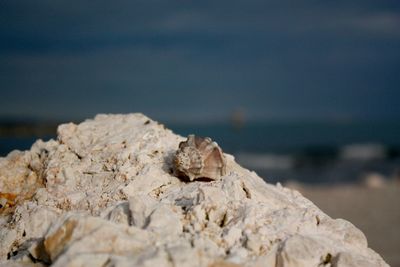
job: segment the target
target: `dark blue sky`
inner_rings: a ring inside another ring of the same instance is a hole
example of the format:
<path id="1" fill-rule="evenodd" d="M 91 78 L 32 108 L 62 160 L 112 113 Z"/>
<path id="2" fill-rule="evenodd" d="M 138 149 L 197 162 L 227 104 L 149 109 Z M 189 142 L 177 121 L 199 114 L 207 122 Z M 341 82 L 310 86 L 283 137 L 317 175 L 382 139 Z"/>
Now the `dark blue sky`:
<path id="1" fill-rule="evenodd" d="M 122 113 L 139 111 L 160 120 L 218 120 L 227 118 L 232 111 L 241 108 L 250 119 L 400 119 L 400 0 L 296 1 L 188 1 L 26 1 L 0 1 L 0 116 L 25 116 L 55 119 L 65 119 L 90 117 L 97 113 Z"/>

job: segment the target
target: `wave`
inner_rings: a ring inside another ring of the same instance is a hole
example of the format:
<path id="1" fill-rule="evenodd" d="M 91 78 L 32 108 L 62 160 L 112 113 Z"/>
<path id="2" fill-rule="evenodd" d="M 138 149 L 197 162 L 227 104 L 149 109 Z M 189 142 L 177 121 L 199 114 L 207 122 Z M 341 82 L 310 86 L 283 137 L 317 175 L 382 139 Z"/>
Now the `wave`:
<path id="1" fill-rule="evenodd" d="M 247 168 L 260 170 L 267 169 L 286 170 L 294 168 L 295 158 L 289 155 L 268 154 L 250 153 L 239 153 L 235 155 L 236 160 L 241 164 L 247 167 Z"/>
<path id="2" fill-rule="evenodd" d="M 345 160 L 357 160 L 361 161 L 372 160 L 384 159 L 386 158 L 388 154 L 388 150 L 384 145 L 371 143 L 368 143 L 364 144 L 353 144 L 345 146 L 343 146 L 340 150 L 340 159 Z"/>

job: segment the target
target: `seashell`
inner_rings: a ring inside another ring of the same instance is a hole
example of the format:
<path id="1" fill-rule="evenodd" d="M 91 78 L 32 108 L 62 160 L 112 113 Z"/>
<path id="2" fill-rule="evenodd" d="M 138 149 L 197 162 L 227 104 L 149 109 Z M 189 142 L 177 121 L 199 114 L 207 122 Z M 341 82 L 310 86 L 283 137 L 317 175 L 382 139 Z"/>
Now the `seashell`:
<path id="1" fill-rule="evenodd" d="M 178 176 L 187 178 L 191 181 L 201 178 L 206 178 L 214 180 L 219 179 L 226 174 L 226 160 L 222 151 L 216 142 L 214 142 L 208 137 L 203 138 L 193 135 L 189 135 L 186 141 L 180 143 L 174 158 L 174 166 Z"/>

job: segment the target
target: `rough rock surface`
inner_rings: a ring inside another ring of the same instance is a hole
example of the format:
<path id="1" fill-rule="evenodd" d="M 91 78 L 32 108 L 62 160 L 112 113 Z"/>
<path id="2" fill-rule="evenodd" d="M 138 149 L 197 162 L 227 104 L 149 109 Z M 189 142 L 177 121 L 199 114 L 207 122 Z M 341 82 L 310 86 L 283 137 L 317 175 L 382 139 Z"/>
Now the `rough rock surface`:
<path id="1" fill-rule="evenodd" d="M 0 266 L 241 266 L 274 266 L 279 267 L 300 266 L 388 266 L 377 253 L 368 248 L 364 234 L 350 223 L 344 220 L 330 218 L 296 191 L 266 183 L 254 173 L 239 166 L 231 155 L 227 155 L 227 173 L 221 180 L 208 182 L 201 181 L 183 182 L 172 174 L 171 160 L 182 138 L 141 114 L 124 115 L 99 115 L 78 125 L 70 123 L 59 126 L 57 141 L 37 141 L 28 152 L 11 152 L 6 158 L 0 158 L 0 200 L 2 206 L 0 216 Z"/>

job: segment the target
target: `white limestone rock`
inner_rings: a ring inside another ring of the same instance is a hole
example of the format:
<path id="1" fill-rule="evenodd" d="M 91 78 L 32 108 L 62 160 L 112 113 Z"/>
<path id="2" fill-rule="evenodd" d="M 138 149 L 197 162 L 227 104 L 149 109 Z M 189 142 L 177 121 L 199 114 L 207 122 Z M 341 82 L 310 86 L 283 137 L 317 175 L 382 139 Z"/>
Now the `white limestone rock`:
<path id="1" fill-rule="evenodd" d="M 59 126 L 57 140 L 37 141 L 29 151 L 11 153 L 7 158 L 0 158 L 0 191 L 3 202 L 10 204 L 0 210 L 0 266 L 230 266 L 273 266 L 280 267 L 303 266 L 388 266 L 379 255 L 368 248 L 366 239 L 362 232 L 345 220 L 331 218 L 296 191 L 266 183 L 254 173 L 239 166 L 231 155 L 225 155 L 227 162 L 226 173 L 220 180 L 205 182 L 199 181 L 185 182 L 174 176 L 172 170 L 172 160 L 179 143 L 184 139 L 141 114 L 123 115 L 99 115 L 78 125 L 70 123 Z M 15 201 L 5 199 L 16 196 Z"/>

